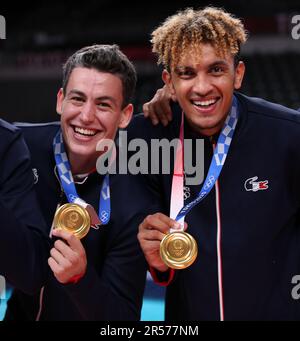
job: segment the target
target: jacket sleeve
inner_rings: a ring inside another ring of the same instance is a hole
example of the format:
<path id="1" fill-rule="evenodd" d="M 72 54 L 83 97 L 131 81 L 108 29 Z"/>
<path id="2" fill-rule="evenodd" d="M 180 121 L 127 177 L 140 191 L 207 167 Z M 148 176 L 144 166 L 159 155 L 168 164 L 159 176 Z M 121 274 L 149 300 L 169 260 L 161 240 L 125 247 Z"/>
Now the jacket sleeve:
<path id="1" fill-rule="evenodd" d="M 0 169 L 0 272 L 12 285 L 27 293 L 32 294 L 42 286 L 48 271 L 47 261 L 49 250 L 49 239 L 42 231 L 46 230 L 44 226 L 44 221 L 41 215 L 33 188 L 33 177 L 30 165 L 30 159 L 28 150 L 19 130 L 9 134 L 9 138 L 5 142 L 5 148 L 3 142 L 0 151 L 1 164 Z"/>
<path id="2" fill-rule="evenodd" d="M 170 268 L 165 272 L 164 273 L 160 272 L 155 269 L 151 267 L 149 267 L 149 271 L 151 275 L 153 280 L 157 285 L 164 286 L 166 287 L 167 286 L 173 281 L 175 274 L 175 270 Z"/>
<path id="3" fill-rule="evenodd" d="M 103 321 L 120 320 L 139 320 L 145 283 L 147 266 L 137 239 L 137 227 L 144 217 L 140 215 L 136 215 L 129 220 L 127 224 L 122 227 L 121 232 L 114 240 L 107 252 L 101 269 L 96 269 L 92 266 L 88 265 L 86 275 L 77 283 L 63 286 L 80 311 L 84 320 L 99 320 Z"/>

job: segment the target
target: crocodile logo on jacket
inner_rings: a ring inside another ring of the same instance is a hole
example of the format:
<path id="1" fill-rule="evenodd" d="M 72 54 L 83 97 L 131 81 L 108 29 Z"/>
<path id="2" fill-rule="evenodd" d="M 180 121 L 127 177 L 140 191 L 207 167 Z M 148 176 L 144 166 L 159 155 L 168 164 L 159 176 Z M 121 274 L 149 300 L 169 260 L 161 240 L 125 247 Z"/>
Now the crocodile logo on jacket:
<path id="1" fill-rule="evenodd" d="M 269 188 L 268 183 L 269 182 L 268 180 L 258 181 L 257 182 L 258 176 L 253 176 L 255 177 L 250 178 L 245 181 L 244 186 L 245 190 L 248 191 L 256 192 L 262 190 L 266 190 Z"/>

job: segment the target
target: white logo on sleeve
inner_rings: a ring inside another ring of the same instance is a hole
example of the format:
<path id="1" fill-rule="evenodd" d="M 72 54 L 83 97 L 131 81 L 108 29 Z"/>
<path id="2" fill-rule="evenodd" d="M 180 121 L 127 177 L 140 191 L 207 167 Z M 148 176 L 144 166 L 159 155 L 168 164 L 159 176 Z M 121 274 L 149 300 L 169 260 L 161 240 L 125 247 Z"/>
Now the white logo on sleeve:
<path id="1" fill-rule="evenodd" d="M 37 184 L 39 179 L 39 177 L 38 172 L 36 168 L 34 168 L 32 169 L 34 180 L 34 184 Z"/>

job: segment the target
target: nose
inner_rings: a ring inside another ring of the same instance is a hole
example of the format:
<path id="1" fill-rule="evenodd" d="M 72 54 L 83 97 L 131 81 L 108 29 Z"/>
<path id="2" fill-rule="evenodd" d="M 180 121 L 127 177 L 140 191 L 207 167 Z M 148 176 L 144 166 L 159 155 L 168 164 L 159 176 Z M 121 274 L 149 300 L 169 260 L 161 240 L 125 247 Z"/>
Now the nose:
<path id="1" fill-rule="evenodd" d="M 92 123 L 94 121 L 95 115 L 95 109 L 93 103 L 91 103 L 87 101 L 82 108 L 80 116 L 81 121 L 86 124 Z"/>
<path id="2" fill-rule="evenodd" d="M 213 85 L 209 76 L 205 74 L 198 74 L 197 77 L 194 78 L 193 91 L 199 95 L 201 96 L 205 96 L 210 93 L 213 89 Z"/>

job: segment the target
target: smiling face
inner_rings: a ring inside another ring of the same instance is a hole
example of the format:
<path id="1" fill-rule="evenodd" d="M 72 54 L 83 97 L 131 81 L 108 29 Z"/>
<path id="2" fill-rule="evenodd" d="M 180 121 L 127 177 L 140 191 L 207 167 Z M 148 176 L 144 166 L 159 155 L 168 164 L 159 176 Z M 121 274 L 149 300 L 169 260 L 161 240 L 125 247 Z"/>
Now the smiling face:
<path id="1" fill-rule="evenodd" d="M 241 85 L 245 69 L 244 65 L 241 61 L 235 68 L 233 55 L 229 54 L 223 57 L 218 56 L 213 46 L 209 44 L 200 44 L 199 49 L 202 52 L 200 56 L 191 49 L 187 49 L 187 51 L 179 61 L 172 69 L 171 73 L 163 71 L 163 79 L 177 99 L 186 116 L 189 123 L 193 130 L 203 135 L 210 136 L 220 131 L 229 112 L 231 107 L 233 94 L 234 89 L 239 89 Z"/>
<path id="2" fill-rule="evenodd" d="M 132 116 L 133 107 L 130 103 L 124 108 L 122 108 L 123 100 L 123 93 L 122 82 L 118 76 L 88 68 L 78 67 L 72 70 L 65 93 L 60 89 L 57 96 L 57 111 L 61 116 L 61 126 L 65 144 L 73 174 L 85 173 L 90 171 L 95 168 L 97 159 L 100 154 L 95 150 L 99 140 L 108 139 L 114 140 L 118 128 L 125 128 L 129 123 Z"/>

